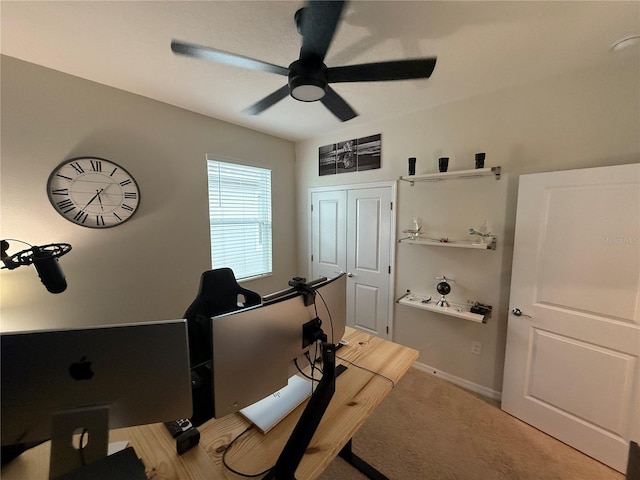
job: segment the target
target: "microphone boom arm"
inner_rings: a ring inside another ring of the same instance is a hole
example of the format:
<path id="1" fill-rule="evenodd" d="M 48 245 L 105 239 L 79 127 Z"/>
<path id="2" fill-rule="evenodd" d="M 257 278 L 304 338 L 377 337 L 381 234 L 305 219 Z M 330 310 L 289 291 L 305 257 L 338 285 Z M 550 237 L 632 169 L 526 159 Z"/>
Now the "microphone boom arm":
<path id="1" fill-rule="evenodd" d="M 4 264 L 4 268 L 12 270 L 24 265 L 34 265 L 43 283 L 49 292 L 54 293 L 60 293 L 66 289 L 67 285 L 64 275 L 58 263 L 58 258 L 69 252 L 72 248 L 70 244 L 64 243 L 57 243 L 40 246 L 31 246 L 31 248 L 24 250 L 10 256 L 6 254 L 9 244 L 7 240 L 1 240 L 1 259 Z"/>

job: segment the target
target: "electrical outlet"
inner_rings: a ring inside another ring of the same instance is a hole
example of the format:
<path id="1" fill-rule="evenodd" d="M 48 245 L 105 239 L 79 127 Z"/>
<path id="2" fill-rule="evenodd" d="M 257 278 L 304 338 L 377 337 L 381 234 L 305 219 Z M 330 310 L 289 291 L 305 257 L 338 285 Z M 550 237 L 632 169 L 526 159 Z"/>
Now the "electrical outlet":
<path id="1" fill-rule="evenodd" d="M 471 348 L 471 352 L 476 355 L 481 355 L 481 343 L 479 342 L 472 342 Z"/>

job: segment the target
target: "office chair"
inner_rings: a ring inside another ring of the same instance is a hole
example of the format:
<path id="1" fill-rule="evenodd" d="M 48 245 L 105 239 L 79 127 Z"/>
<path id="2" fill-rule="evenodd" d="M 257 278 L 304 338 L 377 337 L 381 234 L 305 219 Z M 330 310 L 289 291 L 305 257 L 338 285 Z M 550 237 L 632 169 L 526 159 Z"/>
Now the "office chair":
<path id="1" fill-rule="evenodd" d="M 188 327 L 191 361 L 192 368 L 201 363 L 211 360 L 211 331 L 209 319 L 214 316 L 260 304 L 262 300 L 260 295 L 239 285 L 231 268 L 220 268 L 206 271 L 202 274 L 198 294 L 186 311 L 184 317 L 187 321 Z"/>
<path id="2" fill-rule="evenodd" d="M 635 441 L 631 441 L 629 446 L 628 459 L 627 469 L 625 479 L 628 480 L 640 480 L 640 446 Z"/>
<path id="3" fill-rule="evenodd" d="M 184 317 L 187 321 L 192 381 L 193 409 L 192 423 L 197 426 L 212 417 L 213 411 L 213 402 L 211 394 L 211 377 L 212 343 L 210 317 L 257 305 L 262 302 L 261 296 L 257 293 L 242 287 L 238 284 L 232 269 L 227 267 L 206 271 L 202 274 L 198 294 L 186 311 Z"/>

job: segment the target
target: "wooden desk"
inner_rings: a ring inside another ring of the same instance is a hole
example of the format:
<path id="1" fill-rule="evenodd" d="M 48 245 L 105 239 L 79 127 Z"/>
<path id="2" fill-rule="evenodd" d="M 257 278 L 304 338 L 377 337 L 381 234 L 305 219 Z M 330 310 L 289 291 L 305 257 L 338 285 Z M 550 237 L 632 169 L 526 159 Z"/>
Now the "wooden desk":
<path id="1" fill-rule="evenodd" d="M 347 327 L 345 337 L 350 343 L 337 351 L 337 364 L 345 364 L 349 368 L 336 379 L 336 392 L 296 472 L 297 480 L 312 480 L 320 475 L 392 389 L 392 382 L 398 382 L 418 357 L 418 351 Z M 128 440 L 145 464 L 148 477 L 153 480 L 209 480 L 216 479 L 239 480 L 244 478 L 229 471 L 222 463 L 222 455 L 228 444 L 248 427 L 249 423 L 237 413 L 220 419 L 213 419 L 200 426 L 201 443 L 180 457 L 175 452 L 175 443 L 161 423 L 110 431 L 110 441 Z M 305 405 L 304 403 L 283 420 L 266 435 L 253 428 L 231 447 L 227 455 L 227 464 L 238 471 L 249 474 L 259 473 L 274 465 Z M 2 469 L 2 480 L 47 479 L 50 446 L 48 442 L 24 453 Z M 358 368 L 356 364 L 381 375 Z"/>

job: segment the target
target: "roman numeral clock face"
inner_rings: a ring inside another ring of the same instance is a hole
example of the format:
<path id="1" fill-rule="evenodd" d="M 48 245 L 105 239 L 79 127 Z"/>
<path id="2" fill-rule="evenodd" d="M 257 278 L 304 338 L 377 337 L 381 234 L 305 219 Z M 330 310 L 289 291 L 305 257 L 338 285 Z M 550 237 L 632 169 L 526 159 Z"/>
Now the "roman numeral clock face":
<path id="1" fill-rule="evenodd" d="M 108 160 L 92 157 L 81 157 L 65 161 L 52 172 L 48 180 L 47 187 L 48 196 L 55 209 L 66 219 L 81 226 L 93 228 L 108 228 L 121 224 L 130 218 L 138 208 L 140 197 L 139 189 L 133 177 L 122 167 Z"/>

